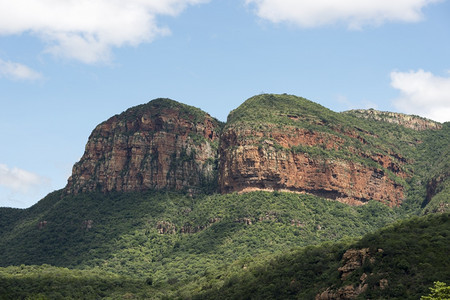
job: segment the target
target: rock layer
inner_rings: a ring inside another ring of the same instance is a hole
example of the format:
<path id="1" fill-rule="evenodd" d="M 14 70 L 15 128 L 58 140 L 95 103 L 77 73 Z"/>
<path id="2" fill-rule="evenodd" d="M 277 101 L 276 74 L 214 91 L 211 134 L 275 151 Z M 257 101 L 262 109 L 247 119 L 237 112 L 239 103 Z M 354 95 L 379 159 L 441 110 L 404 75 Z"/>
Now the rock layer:
<path id="1" fill-rule="evenodd" d="M 278 132 L 270 135 L 271 139 L 255 145 L 252 140 L 245 138 L 245 134 L 236 129 L 228 129 L 222 136 L 220 151 L 219 185 L 222 192 L 247 192 L 256 190 L 306 192 L 352 205 L 360 205 L 370 200 L 380 201 L 390 206 L 399 206 L 404 196 L 403 186 L 395 183 L 384 170 L 383 165 L 393 170 L 398 170 L 398 174 L 404 176 L 401 172 L 398 163 L 385 156 L 372 156 L 371 159 L 378 162 L 379 167 L 370 167 L 351 160 L 316 156 L 303 152 L 292 150 L 293 146 L 289 148 L 279 148 L 284 143 L 291 145 L 312 146 L 324 145 L 321 141 L 320 133 L 309 133 L 302 138 L 302 135 L 296 135 L 293 141 L 287 138 L 294 129 L 287 132 Z M 338 141 L 333 141 L 330 136 L 328 142 L 331 147 L 337 145 Z"/>
<path id="2" fill-rule="evenodd" d="M 380 201 L 390 206 L 398 206 L 404 198 L 404 187 L 394 180 L 408 176 L 401 169 L 406 160 L 397 154 L 374 148 L 367 151 L 364 147 L 367 142 L 367 134 L 349 126 L 345 128 L 327 126 L 332 118 L 339 114 L 330 112 L 329 119 L 314 113 L 321 110 L 320 106 L 301 98 L 286 96 L 269 96 L 264 95 L 255 97 L 233 112 L 221 138 L 219 172 L 219 185 L 222 192 L 246 192 L 256 190 L 273 190 L 297 192 L 305 192 L 353 205 L 360 205 L 370 200 Z M 289 111 L 279 109 L 283 104 Z M 252 112 L 252 117 L 245 117 Z"/>
<path id="3" fill-rule="evenodd" d="M 65 189 L 67 193 L 75 193 L 97 191 L 137 191 L 149 189 L 163 189 L 185 191 L 190 193 L 219 191 L 223 193 L 260 190 L 308 193 L 354 205 L 361 205 L 370 200 L 380 201 L 390 206 L 398 206 L 403 201 L 404 193 L 403 179 L 409 176 L 403 165 L 410 163 L 390 147 L 376 141 L 379 137 L 374 133 L 346 121 L 346 115 L 333 112 L 309 100 L 289 95 L 260 95 L 249 99 L 238 108 L 230 113 L 226 126 L 200 110 L 168 99 L 158 99 L 130 109 L 98 125 L 89 138 L 84 155 L 79 162 L 74 165 L 72 174 Z"/>
<path id="4" fill-rule="evenodd" d="M 191 193 L 216 187 L 216 154 L 221 124 L 207 114 L 198 109 L 167 99 L 157 99 L 146 104 L 132 108 L 121 114 L 113 117 L 97 126 L 90 136 L 83 156 L 79 162 L 74 165 L 72 175 L 69 179 L 66 188 L 66 193 L 74 193 L 94 191 L 137 191 L 147 189 L 160 189 L 183 190 Z"/>
<path id="5" fill-rule="evenodd" d="M 399 125 L 415 130 L 419 131 L 426 130 L 436 130 L 442 128 L 442 124 L 428 119 L 413 115 L 408 115 L 400 113 L 388 112 L 380 111 L 372 109 L 357 109 L 344 112 L 344 113 L 356 116 L 356 117 L 386 122 Z"/>

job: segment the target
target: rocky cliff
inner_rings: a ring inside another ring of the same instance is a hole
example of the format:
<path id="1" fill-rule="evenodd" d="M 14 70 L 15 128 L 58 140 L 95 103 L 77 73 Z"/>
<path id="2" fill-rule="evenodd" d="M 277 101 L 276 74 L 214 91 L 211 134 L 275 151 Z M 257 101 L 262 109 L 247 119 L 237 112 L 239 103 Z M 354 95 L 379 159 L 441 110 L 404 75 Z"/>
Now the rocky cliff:
<path id="1" fill-rule="evenodd" d="M 237 109 L 231 113 L 221 138 L 219 173 L 219 185 L 222 192 L 243 192 L 255 190 L 275 190 L 310 193 L 357 206 L 371 200 L 380 201 L 390 206 L 398 206 L 404 198 L 404 186 L 400 183 L 407 175 L 403 167 L 406 161 L 401 155 L 383 147 L 381 143 L 377 143 L 377 136 L 351 124 L 342 116 L 303 98 L 285 95 L 261 95 L 249 99 Z"/>
<path id="2" fill-rule="evenodd" d="M 249 99 L 230 113 L 225 126 L 201 110 L 167 99 L 158 99 L 130 109 L 98 125 L 89 138 L 84 155 L 74 167 L 66 188 L 67 194 L 92 191 L 133 191 L 149 189 L 165 189 L 186 191 L 190 193 L 219 191 L 224 193 L 260 190 L 308 193 L 354 205 L 360 205 L 375 199 L 390 206 L 399 206 L 405 198 L 408 187 L 407 180 L 415 175 L 413 167 L 417 145 L 423 145 L 426 132 L 408 130 L 398 131 L 380 126 L 376 123 L 362 121 L 361 117 L 377 120 L 386 114 L 398 124 L 419 130 L 440 128 L 441 124 L 419 118 L 396 114 L 355 111 L 344 113 L 337 113 L 303 98 L 284 94 L 280 95 L 259 95 Z M 436 139 L 441 145 L 446 137 L 437 130 Z M 424 162 L 427 158 L 422 155 L 420 159 Z"/>
<path id="3" fill-rule="evenodd" d="M 75 193 L 93 191 L 134 191 L 148 189 L 162 189 L 183 190 L 190 192 L 204 191 L 216 187 L 216 156 L 220 130 L 222 126 L 220 122 L 198 109 L 167 99 L 157 99 L 146 104 L 131 108 L 119 115 L 113 117 L 97 126 L 89 137 L 84 154 L 80 161 L 74 165 L 72 174 L 65 189 L 67 193 Z"/>
<path id="4" fill-rule="evenodd" d="M 389 112 L 385 112 L 372 109 L 356 109 L 343 112 L 343 113 L 355 116 L 361 118 L 373 120 L 377 121 L 381 121 L 400 125 L 412 129 L 419 131 L 426 130 L 434 130 L 442 128 L 442 124 L 428 119 L 413 115 L 408 115 L 400 113 Z"/>

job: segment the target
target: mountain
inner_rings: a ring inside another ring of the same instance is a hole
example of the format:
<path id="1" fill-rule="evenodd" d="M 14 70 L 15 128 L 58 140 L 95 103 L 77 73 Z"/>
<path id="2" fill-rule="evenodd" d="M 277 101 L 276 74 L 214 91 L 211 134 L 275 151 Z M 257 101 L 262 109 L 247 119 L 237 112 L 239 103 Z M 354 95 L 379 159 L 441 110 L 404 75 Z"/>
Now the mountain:
<path id="1" fill-rule="evenodd" d="M 135 191 L 153 189 L 185 190 L 189 192 L 198 192 L 215 186 L 216 178 L 216 156 L 220 133 L 222 124 L 218 121 L 199 109 L 179 103 L 169 99 L 157 99 L 146 104 L 131 108 L 119 115 L 113 117 L 97 126 L 89 137 L 84 155 L 79 162 L 74 165 L 72 174 L 65 189 L 68 194 L 76 194 L 80 192 L 99 191 Z"/>
<path id="2" fill-rule="evenodd" d="M 416 296 L 425 291 L 434 280 L 446 281 L 449 275 L 440 269 L 450 265 L 442 253 L 446 251 L 450 187 L 450 122 L 442 124 L 412 116 L 365 110 L 337 113 L 306 99 L 290 95 L 263 94 L 251 98 L 231 112 L 225 124 L 196 108 L 168 99 L 157 99 L 129 109 L 99 124 L 90 135 L 84 155 L 76 164 L 65 188 L 50 194 L 29 209 L 0 208 L 0 295 L 11 295 L 5 299 L 27 298 L 77 298 L 81 290 L 87 298 L 215 298 L 253 294 L 256 299 L 278 294 L 283 298 L 356 297 L 355 290 L 365 297 L 382 298 L 388 295 L 408 295 L 403 278 L 414 278 Z M 343 279 L 346 257 L 352 257 L 352 252 L 362 264 L 354 274 Z M 387 262 L 375 272 L 368 273 L 364 256 L 396 263 L 392 269 Z M 392 231 L 376 231 L 396 221 L 427 214 L 409 221 Z M 410 266 L 415 258 L 425 273 L 397 261 L 400 254 Z M 306 271 L 289 269 L 284 277 L 285 263 L 294 266 L 307 266 Z M 378 292 L 385 278 L 389 284 L 384 294 Z M 390 251 L 390 246 L 414 250 L 408 252 Z M 413 239 L 423 228 L 426 232 L 416 244 Z M 275 275 L 285 285 L 270 284 Z M 428 260 L 420 255 L 421 249 L 433 256 Z M 403 243 L 397 233 L 404 234 L 406 239 Z M 384 244 L 385 236 L 392 245 Z M 369 277 L 360 280 L 363 273 Z"/>
<path id="3" fill-rule="evenodd" d="M 370 128 L 361 124 L 348 116 L 333 112 L 317 104 L 303 98 L 287 95 L 259 95 L 248 100 L 230 114 L 221 139 L 220 153 L 219 180 L 222 191 L 281 190 L 309 193 L 350 204 L 359 205 L 371 200 L 379 201 L 391 206 L 399 206 L 405 197 L 405 188 L 404 179 L 409 176 L 408 161 L 396 147 L 388 144 L 386 140 Z"/>
<path id="4" fill-rule="evenodd" d="M 89 138 L 84 155 L 74 168 L 65 190 L 68 194 L 91 191 L 138 191 L 152 189 L 163 189 L 185 191 L 192 193 L 207 192 L 244 192 L 258 190 L 308 193 L 354 205 L 360 205 L 372 200 L 379 201 L 389 206 L 398 206 L 406 199 L 411 188 L 411 180 L 418 171 L 417 167 L 426 157 L 432 147 L 425 148 L 434 141 L 426 141 L 438 131 L 444 143 L 435 146 L 440 150 L 447 149 L 445 142 L 449 139 L 448 126 L 417 117 L 369 110 L 359 110 L 337 113 L 306 99 L 290 95 L 264 95 L 252 97 L 230 113 L 225 125 L 200 110 L 168 99 L 158 99 L 130 109 L 98 125 Z M 428 203 L 448 176 L 448 174 L 444 176 L 427 179 Z M 419 157 L 415 151 L 420 147 L 424 155 Z M 419 180 L 423 181 L 425 174 L 419 174 Z M 449 156 L 448 151 L 442 155 Z"/>

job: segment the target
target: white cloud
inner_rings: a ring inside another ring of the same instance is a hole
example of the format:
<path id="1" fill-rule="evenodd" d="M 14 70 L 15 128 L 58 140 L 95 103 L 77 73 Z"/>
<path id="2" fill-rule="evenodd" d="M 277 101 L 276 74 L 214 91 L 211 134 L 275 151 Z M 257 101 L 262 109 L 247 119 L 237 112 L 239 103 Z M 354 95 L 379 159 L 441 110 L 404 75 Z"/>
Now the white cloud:
<path id="1" fill-rule="evenodd" d="M 441 122 L 450 121 L 450 77 L 444 77 L 436 76 L 430 72 L 426 72 L 422 69 L 417 71 L 401 72 L 395 71 L 391 72 L 391 86 L 401 92 L 401 96 L 394 100 L 394 105 L 400 110 L 406 113 L 419 115 Z"/>
<path id="2" fill-rule="evenodd" d="M 27 194 L 28 193 L 33 193 L 42 187 L 46 187 L 50 184 L 50 180 L 44 177 L 25 170 L 20 169 L 15 167 L 11 168 L 4 164 L 0 164 L 0 186 L 4 187 L 14 192 L 19 193 Z"/>
<path id="3" fill-rule="evenodd" d="M 366 25 L 380 25 L 386 22 L 398 21 L 405 22 L 416 22 L 422 19 L 421 9 L 431 3 L 443 1 L 441 0 L 345 0 L 316 0 L 312 1 L 308 0 L 246 0 L 246 3 L 254 5 L 256 9 L 256 13 L 259 17 L 275 23 L 285 22 L 292 23 L 301 27 L 315 27 L 338 23 L 346 23 L 350 29 L 359 29 Z"/>
<path id="4" fill-rule="evenodd" d="M 55 55 L 79 60 L 86 63 L 94 63 L 100 61 L 109 61 L 112 47 L 120 47 L 126 45 L 135 46 L 145 42 L 149 42 L 158 36 L 169 34 L 169 29 L 159 26 L 156 21 L 156 17 L 160 15 L 176 16 L 188 6 L 208 2 L 209 0 L 61 0 L 15 0 L 13 1 L 0 1 L 0 35 L 13 35 L 25 33 L 30 33 L 44 40 L 48 45 L 46 51 Z"/>
<path id="5" fill-rule="evenodd" d="M 37 80 L 42 78 L 42 74 L 22 64 L 9 61 L 4 61 L 0 59 L 0 77 L 3 77 L 16 80 Z"/>

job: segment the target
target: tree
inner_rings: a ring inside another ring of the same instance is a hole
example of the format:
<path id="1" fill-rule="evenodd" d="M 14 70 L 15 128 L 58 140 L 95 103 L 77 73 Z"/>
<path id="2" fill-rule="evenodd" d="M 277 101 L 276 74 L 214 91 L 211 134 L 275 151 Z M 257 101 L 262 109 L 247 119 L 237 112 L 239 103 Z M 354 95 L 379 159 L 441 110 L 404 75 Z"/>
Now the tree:
<path id="1" fill-rule="evenodd" d="M 450 299 L 450 286 L 447 286 L 446 283 L 445 283 L 438 281 L 434 282 L 434 287 L 430 287 L 430 289 L 431 293 L 429 295 L 421 297 L 421 300 L 443 300 Z"/>

